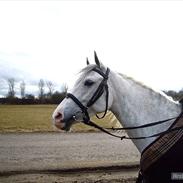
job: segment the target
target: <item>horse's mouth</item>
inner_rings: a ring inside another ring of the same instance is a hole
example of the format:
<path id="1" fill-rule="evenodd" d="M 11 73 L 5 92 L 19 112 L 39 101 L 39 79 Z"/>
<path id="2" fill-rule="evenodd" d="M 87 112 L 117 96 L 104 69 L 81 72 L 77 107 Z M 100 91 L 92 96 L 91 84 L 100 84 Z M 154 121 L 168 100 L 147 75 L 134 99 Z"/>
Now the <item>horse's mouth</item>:
<path id="1" fill-rule="evenodd" d="M 64 121 L 54 121 L 54 124 L 58 129 L 66 131 L 69 131 L 74 121 L 75 120 L 71 119 L 66 122 Z"/>

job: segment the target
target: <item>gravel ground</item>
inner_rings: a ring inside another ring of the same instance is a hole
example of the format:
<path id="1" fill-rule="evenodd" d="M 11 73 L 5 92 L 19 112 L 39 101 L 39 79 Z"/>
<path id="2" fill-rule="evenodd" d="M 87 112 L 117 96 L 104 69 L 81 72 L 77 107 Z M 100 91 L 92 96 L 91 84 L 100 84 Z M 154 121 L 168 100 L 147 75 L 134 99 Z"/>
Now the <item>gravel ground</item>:
<path id="1" fill-rule="evenodd" d="M 0 182 L 67 182 L 80 182 L 113 181 L 123 182 L 127 180 L 133 182 L 137 172 L 137 169 L 124 172 L 126 171 L 123 165 L 126 166 L 134 164 L 138 164 L 140 156 L 136 148 L 131 141 L 121 141 L 102 133 L 10 133 L 6 134 L 0 134 Z M 100 170 L 99 172 L 95 172 L 95 167 L 120 167 L 122 164 L 123 170 L 118 171 L 118 169 L 114 170 Z M 83 171 L 64 173 L 64 170 L 83 168 L 93 167 L 92 171 Z M 43 173 L 43 171 L 47 171 L 47 173 Z"/>
<path id="2" fill-rule="evenodd" d="M 52 183 L 135 183 L 136 177 L 136 171 L 124 172 L 113 171 L 111 172 L 94 172 L 96 173 L 87 172 L 67 174 L 28 174 L 7 176 L 0 177 L 0 182 L 5 183 Z"/>

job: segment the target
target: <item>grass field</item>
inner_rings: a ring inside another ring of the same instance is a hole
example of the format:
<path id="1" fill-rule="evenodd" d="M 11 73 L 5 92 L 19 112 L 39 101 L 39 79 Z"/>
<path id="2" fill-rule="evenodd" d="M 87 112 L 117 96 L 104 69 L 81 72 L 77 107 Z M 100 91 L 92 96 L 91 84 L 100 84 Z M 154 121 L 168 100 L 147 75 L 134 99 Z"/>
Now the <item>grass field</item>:
<path id="1" fill-rule="evenodd" d="M 56 105 L 0 105 L 0 132 L 43 132 L 50 131 L 48 132 L 54 131 L 58 131 L 52 124 L 51 116 L 53 112 L 56 107 Z M 95 118 L 93 120 L 97 122 L 99 124 L 107 127 L 116 126 L 117 122 L 111 115 L 108 115 L 105 119 L 101 120 L 99 120 Z M 89 127 L 80 123 L 78 123 L 72 127 L 72 131 L 90 131 L 95 130 L 91 127 Z"/>

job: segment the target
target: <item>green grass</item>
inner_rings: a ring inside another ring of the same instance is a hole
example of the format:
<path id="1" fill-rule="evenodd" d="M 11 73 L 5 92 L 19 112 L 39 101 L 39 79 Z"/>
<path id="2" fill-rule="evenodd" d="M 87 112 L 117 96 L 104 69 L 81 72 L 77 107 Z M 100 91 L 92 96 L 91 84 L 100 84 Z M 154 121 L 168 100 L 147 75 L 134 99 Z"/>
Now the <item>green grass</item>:
<path id="1" fill-rule="evenodd" d="M 0 132 L 35 132 L 37 131 L 42 132 L 59 131 L 52 125 L 52 121 L 51 117 L 53 112 L 56 107 L 56 105 L 0 105 Z M 108 127 L 115 126 L 116 126 L 117 122 L 115 119 L 111 120 L 110 118 L 114 117 L 110 115 L 108 115 L 105 119 L 101 120 L 94 118 L 92 119 L 102 126 Z M 95 130 L 91 127 L 89 127 L 81 123 L 72 126 L 72 131 L 90 131 Z"/>

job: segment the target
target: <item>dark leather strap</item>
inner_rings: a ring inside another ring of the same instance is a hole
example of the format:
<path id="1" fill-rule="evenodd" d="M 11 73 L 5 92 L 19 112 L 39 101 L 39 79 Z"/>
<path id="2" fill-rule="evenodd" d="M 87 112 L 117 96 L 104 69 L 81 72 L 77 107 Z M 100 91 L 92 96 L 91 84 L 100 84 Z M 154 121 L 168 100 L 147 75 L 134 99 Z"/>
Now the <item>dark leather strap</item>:
<path id="1" fill-rule="evenodd" d="M 162 124 L 170 121 L 171 120 L 178 118 L 176 117 L 172 118 L 171 118 L 164 120 L 159 121 L 146 124 L 137 126 L 133 126 L 127 127 L 116 128 L 112 127 L 113 128 L 106 128 L 108 129 L 117 130 L 115 131 L 122 130 L 130 130 L 144 128 L 159 125 L 157 124 Z"/>
<path id="2" fill-rule="evenodd" d="M 87 111 L 87 107 L 84 106 L 73 94 L 69 93 L 67 93 L 66 98 L 70 98 L 81 108 L 82 112 L 86 112 Z"/>
<path id="3" fill-rule="evenodd" d="M 104 118 L 107 113 L 108 107 L 108 100 L 109 96 L 108 85 L 105 85 L 106 95 L 106 106 L 105 111 L 103 115 L 104 116 L 98 117 L 100 116 L 96 114 L 96 116 L 99 120 L 100 119 Z"/>
<path id="4" fill-rule="evenodd" d="M 68 92 L 66 98 L 71 98 L 80 108 L 81 109 L 83 114 L 84 114 L 83 119 L 84 123 L 88 124 L 90 120 L 90 119 L 87 109 L 88 111 L 88 107 L 92 106 L 101 96 L 104 92 L 104 88 L 106 92 L 106 106 L 104 114 L 102 117 L 100 117 L 97 115 L 95 116 L 100 119 L 104 118 L 107 112 L 108 108 L 108 100 L 109 94 L 107 82 L 109 73 L 110 72 L 109 68 L 107 68 L 106 73 L 104 73 L 100 70 L 97 68 L 95 68 L 92 70 L 98 73 L 102 76 L 103 76 L 103 79 L 99 85 L 97 89 L 94 93 L 90 100 L 88 102 L 86 106 L 83 105 L 73 94 L 69 93 Z"/>
<path id="5" fill-rule="evenodd" d="M 66 98 L 70 98 L 79 106 L 82 111 L 83 115 L 84 114 L 83 118 L 83 122 L 87 124 L 90 119 L 87 109 L 89 109 L 83 105 L 73 94 L 69 93 L 68 92 Z"/>

